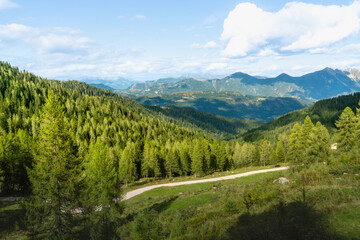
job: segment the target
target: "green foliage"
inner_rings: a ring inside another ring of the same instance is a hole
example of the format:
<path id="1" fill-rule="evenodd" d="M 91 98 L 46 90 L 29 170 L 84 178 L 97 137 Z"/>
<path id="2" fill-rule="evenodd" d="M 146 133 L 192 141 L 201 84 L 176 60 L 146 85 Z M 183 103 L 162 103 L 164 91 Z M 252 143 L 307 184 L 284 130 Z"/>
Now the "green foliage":
<path id="1" fill-rule="evenodd" d="M 357 120 L 354 113 L 351 109 L 350 107 L 346 107 L 340 116 L 338 121 L 335 122 L 337 129 L 336 133 L 337 147 L 341 150 L 348 152 L 354 145 L 356 140 L 359 133 L 357 127 Z"/>
<path id="2" fill-rule="evenodd" d="M 101 239 L 113 237 L 116 227 L 116 222 L 122 213 L 123 205 L 121 202 L 122 195 L 121 186 L 118 175 L 116 159 L 110 157 L 108 148 L 104 143 L 101 138 L 98 138 L 96 142 L 91 144 L 89 148 L 89 152 L 86 158 L 85 173 L 86 173 L 85 182 L 86 182 L 85 207 L 91 215 L 91 219 L 93 228 L 91 234 L 94 239 Z"/>
<path id="3" fill-rule="evenodd" d="M 354 112 L 359 104 L 360 98 L 360 93 L 352 93 L 354 94 L 344 95 L 318 101 L 313 105 L 311 107 L 299 110 L 283 115 L 276 119 L 257 128 L 250 130 L 246 133 L 239 135 L 246 141 L 257 141 L 266 138 L 270 140 L 275 141 L 280 134 L 285 133 L 289 133 L 296 122 L 299 124 L 303 122 L 308 115 L 314 122 L 319 121 L 328 129 L 330 133 L 335 131 L 335 123 L 339 118 L 342 112 L 346 107 L 350 107 Z"/>
<path id="4" fill-rule="evenodd" d="M 130 95 L 131 98 L 142 103 L 150 105 L 164 107 L 171 106 L 191 108 L 201 112 L 213 113 L 219 115 L 232 118 L 256 120 L 263 122 L 270 121 L 279 116 L 289 112 L 310 106 L 311 102 L 299 100 L 294 98 L 268 97 L 262 97 L 250 95 L 245 95 L 240 93 L 223 91 L 186 91 L 184 92 L 176 92 L 176 93 L 148 96 L 136 96 Z M 244 125 L 243 127 L 248 130 L 248 126 Z M 247 123 L 244 120 L 243 123 Z"/>
<path id="5" fill-rule="evenodd" d="M 205 173 L 206 173 L 207 169 L 206 152 L 204 144 L 202 139 L 200 139 L 195 142 L 195 144 L 192 154 L 192 173 L 197 175 L 201 175 Z"/>
<path id="6" fill-rule="evenodd" d="M 53 92 L 51 91 L 41 114 L 40 130 L 37 143 L 38 147 L 35 156 L 35 165 L 30 175 L 30 179 L 32 184 L 32 194 L 31 199 L 28 205 L 28 218 L 33 224 L 33 231 L 38 231 L 43 232 L 57 238 L 64 238 L 71 235 L 73 212 L 78 201 L 78 196 L 80 176 L 80 162 L 77 156 L 77 150 L 69 133 L 69 126 L 66 121 L 63 109 Z"/>
<path id="7" fill-rule="evenodd" d="M 121 158 L 119 162 L 119 173 L 120 179 L 126 183 L 126 185 L 130 182 L 131 182 L 137 179 L 136 164 L 138 160 L 139 156 L 137 153 L 136 147 L 135 143 L 133 143 L 129 141 L 126 145 L 125 149 L 122 153 Z"/>

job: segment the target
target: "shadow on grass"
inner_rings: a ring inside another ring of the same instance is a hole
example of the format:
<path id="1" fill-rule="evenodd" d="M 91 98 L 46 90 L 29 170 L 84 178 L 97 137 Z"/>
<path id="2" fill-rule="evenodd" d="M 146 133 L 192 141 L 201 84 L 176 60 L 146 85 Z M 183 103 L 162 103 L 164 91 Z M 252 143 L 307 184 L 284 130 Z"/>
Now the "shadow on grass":
<path id="1" fill-rule="evenodd" d="M 0 202 L 0 238 L 2 238 L 8 234 L 14 231 L 24 230 L 25 228 L 25 221 L 24 223 L 25 215 L 25 210 L 21 208 L 20 204 L 17 202 Z"/>
<path id="2" fill-rule="evenodd" d="M 313 207 L 301 202 L 296 202 L 286 205 L 282 203 L 265 212 L 257 214 L 244 214 L 239 217 L 236 225 L 229 229 L 230 239 L 242 239 L 247 240 L 254 239 L 299 240 L 316 239 L 320 240 L 341 239 L 336 233 L 329 228 L 326 220 L 326 216 L 317 212 Z"/>
<path id="3" fill-rule="evenodd" d="M 167 199 L 159 203 L 156 203 L 149 207 L 148 210 L 151 211 L 157 211 L 155 212 L 159 213 L 167 209 L 173 201 L 175 201 L 178 197 L 179 196 L 175 196 L 169 199 Z"/>

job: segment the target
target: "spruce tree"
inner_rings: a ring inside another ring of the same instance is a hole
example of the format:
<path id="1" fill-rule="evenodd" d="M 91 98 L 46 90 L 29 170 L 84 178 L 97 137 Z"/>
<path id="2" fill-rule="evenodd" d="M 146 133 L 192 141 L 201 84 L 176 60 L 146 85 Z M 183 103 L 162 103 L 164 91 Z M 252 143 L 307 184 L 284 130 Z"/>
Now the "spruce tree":
<path id="1" fill-rule="evenodd" d="M 39 231 L 45 234 L 50 238 L 64 238 L 71 235 L 73 214 L 77 208 L 80 177 L 81 175 L 79 158 L 77 156 L 77 150 L 69 133 L 70 130 L 64 115 L 64 111 L 62 106 L 53 92 L 49 92 L 49 94 L 41 114 L 41 118 L 40 130 L 37 143 L 37 150 L 35 154 L 35 164 L 34 168 L 30 173 L 30 178 L 32 186 L 32 195 L 30 201 L 27 205 L 27 213 L 34 231 Z"/>

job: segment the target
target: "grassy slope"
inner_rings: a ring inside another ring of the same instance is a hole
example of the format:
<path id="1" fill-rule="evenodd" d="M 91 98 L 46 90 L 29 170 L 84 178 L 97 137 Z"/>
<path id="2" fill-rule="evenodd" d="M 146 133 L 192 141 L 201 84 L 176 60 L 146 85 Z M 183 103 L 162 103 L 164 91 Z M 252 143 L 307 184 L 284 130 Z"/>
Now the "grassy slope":
<path id="1" fill-rule="evenodd" d="M 243 239 L 359 239 L 360 233 L 360 177 L 352 172 L 344 175 L 341 169 L 332 175 L 324 175 L 317 181 L 309 182 L 305 188 L 306 198 L 303 202 L 302 187 L 299 183 L 299 175 L 293 174 L 287 171 L 258 174 L 247 177 L 224 181 L 166 188 L 155 189 L 137 196 L 125 202 L 126 206 L 122 226 L 118 230 L 119 235 L 124 239 L 237 239 L 241 235 Z M 28 239 L 25 234 L 23 221 L 23 213 L 18 203 L 0 203 L 0 238 L 13 239 Z M 280 177 L 287 177 L 291 183 L 282 185 L 272 182 Z M 254 204 L 247 209 L 246 202 Z M 327 168 L 322 165 L 316 169 L 322 172 L 320 168 Z M 244 171 L 243 168 L 236 171 Z"/>
<path id="2" fill-rule="evenodd" d="M 285 172 L 254 175 L 249 177 L 226 181 L 168 188 L 159 188 L 135 197 L 126 202 L 126 211 L 128 222 L 121 230 L 124 236 L 133 238 L 139 236 L 144 229 L 137 228 L 139 223 L 158 229 L 159 233 L 162 237 L 174 239 L 236 239 L 240 234 L 245 239 L 278 239 L 282 237 L 290 239 L 359 239 L 360 233 L 360 223 L 358 219 L 360 212 L 360 193 L 359 189 L 360 177 L 350 173 L 341 179 L 331 178 L 324 178 L 320 182 L 312 184 L 306 187 L 306 202 L 302 201 L 301 187 L 294 182 L 298 178 Z M 258 198 L 248 213 L 243 198 L 249 194 Z M 284 185 L 272 183 L 280 176 L 286 176 L 292 183 Z"/>

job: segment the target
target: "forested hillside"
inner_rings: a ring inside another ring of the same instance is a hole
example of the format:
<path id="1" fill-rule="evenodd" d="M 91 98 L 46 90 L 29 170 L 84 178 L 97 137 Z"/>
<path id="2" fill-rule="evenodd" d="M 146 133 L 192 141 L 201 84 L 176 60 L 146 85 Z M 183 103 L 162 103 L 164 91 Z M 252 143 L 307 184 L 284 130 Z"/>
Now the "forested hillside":
<path id="1" fill-rule="evenodd" d="M 280 133 L 289 132 L 290 130 L 296 122 L 299 123 L 303 122 L 306 116 L 310 116 L 313 121 L 315 122 L 319 121 L 323 124 L 329 129 L 330 133 L 334 132 L 335 128 L 335 123 L 344 109 L 349 106 L 355 113 L 359 105 L 360 97 L 360 93 L 354 93 L 352 94 L 346 95 L 318 101 L 313 106 L 292 112 L 284 115 L 276 119 L 257 128 L 250 130 L 240 136 L 246 141 L 256 141 L 261 139 L 266 138 L 270 140 L 275 140 Z"/>
<path id="2" fill-rule="evenodd" d="M 220 91 L 206 91 L 200 92 L 186 91 L 167 94 L 148 96 L 128 96 L 131 98 L 145 104 L 159 106 L 163 106 L 174 105 L 180 107 L 189 107 L 202 112 L 207 112 L 233 118 L 256 120 L 264 122 L 270 121 L 279 116 L 311 105 L 311 102 L 294 98 L 268 97 L 261 97 L 232 92 Z"/>
<path id="3" fill-rule="evenodd" d="M 61 85 L 71 90 L 75 90 L 82 94 L 86 94 L 90 96 L 99 96 L 104 97 L 128 106 L 135 111 L 142 114 L 153 118 L 170 122 L 175 124 L 216 138 L 223 139 L 231 138 L 250 129 L 260 126 L 260 122 L 254 120 L 240 119 L 234 119 L 207 113 L 200 112 L 189 109 L 170 106 L 165 108 L 148 106 L 129 99 L 113 92 L 91 86 L 82 82 L 74 81 L 61 81 L 63 82 L 56 81 Z"/>

